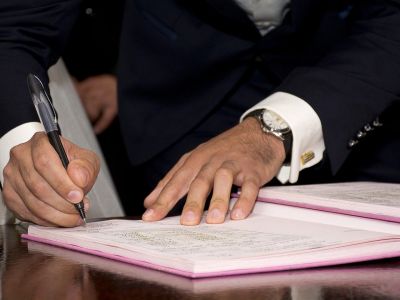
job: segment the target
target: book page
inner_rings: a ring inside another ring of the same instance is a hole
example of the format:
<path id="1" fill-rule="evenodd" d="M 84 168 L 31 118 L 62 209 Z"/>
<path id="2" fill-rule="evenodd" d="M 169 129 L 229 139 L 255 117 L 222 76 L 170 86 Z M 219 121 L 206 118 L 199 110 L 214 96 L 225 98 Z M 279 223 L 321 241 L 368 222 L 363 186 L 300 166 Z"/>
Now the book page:
<path id="1" fill-rule="evenodd" d="M 198 226 L 185 226 L 179 225 L 179 217 L 169 218 L 159 222 L 149 223 L 138 221 L 118 220 L 90 223 L 85 227 L 81 227 L 69 229 L 49 228 L 34 226 L 29 226 L 29 234 L 38 235 L 44 238 L 57 239 L 66 242 L 72 242 L 74 238 L 82 241 L 86 240 L 106 245 L 112 245 L 129 250 L 187 259 L 206 260 L 214 259 L 219 260 L 247 258 L 262 256 L 284 255 L 301 251 L 312 251 L 322 248 L 336 247 L 369 240 L 375 240 L 388 237 L 388 234 L 358 230 L 349 228 L 326 225 L 316 225 L 311 223 L 277 218 L 254 214 L 246 220 L 236 221 L 231 221 L 218 225 L 211 225 L 203 223 Z"/>
<path id="2" fill-rule="evenodd" d="M 342 200 L 354 202 L 388 206 L 400 208 L 400 184 L 383 183 L 373 182 L 347 182 L 345 183 L 322 184 L 293 186 L 271 187 L 267 187 L 265 191 L 274 192 L 293 193 L 310 196 L 321 198 L 327 198 L 331 200 Z"/>
<path id="3" fill-rule="evenodd" d="M 300 207 L 257 201 L 254 210 L 258 213 L 266 216 L 290 219 L 315 223 L 319 226 L 319 224 L 324 224 L 351 228 L 369 231 L 382 232 L 396 235 L 400 234 L 400 223 L 387 221 L 383 221 L 378 219 L 367 218 L 332 212 L 325 210 L 309 209 Z"/>

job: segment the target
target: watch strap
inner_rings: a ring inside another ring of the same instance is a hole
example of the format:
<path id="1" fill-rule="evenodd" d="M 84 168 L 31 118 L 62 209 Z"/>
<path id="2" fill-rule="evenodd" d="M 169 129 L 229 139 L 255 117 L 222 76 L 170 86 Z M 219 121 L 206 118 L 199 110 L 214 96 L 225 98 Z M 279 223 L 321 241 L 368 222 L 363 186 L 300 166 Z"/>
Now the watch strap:
<path id="1" fill-rule="evenodd" d="M 286 161 L 290 160 L 293 138 L 291 130 L 289 130 L 285 133 L 281 133 L 275 132 L 269 128 L 265 121 L 263 117 L 265 112 L 268 109 L 259 109 L 252 111 L 245 116 L 244 119 L 245 119 L 249 117 L 253 117 L 257 119 L 263 132 L 271 134 L 277 137 L 282 140 L 286 156 Z"/>

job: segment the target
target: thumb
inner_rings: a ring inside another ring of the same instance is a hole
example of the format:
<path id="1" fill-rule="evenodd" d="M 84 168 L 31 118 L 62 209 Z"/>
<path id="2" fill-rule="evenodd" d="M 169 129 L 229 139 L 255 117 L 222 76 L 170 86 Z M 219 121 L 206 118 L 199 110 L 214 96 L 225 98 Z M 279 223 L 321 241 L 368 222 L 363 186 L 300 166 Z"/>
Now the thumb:
<path id="1" fill-rule="evenodd" d="M 71 158 L 70 162 L 67 169 L 67 172 L 74 184 L 75 184 L 84 190 L 85 194 L 86 194 L 90 191 L 94 184 L 98 175 L 100 169 L 100 165 L 99 160 L 97 156 L 94 152 L 84 149 L 80 148 L 76 148 L 68 153 Z"/>

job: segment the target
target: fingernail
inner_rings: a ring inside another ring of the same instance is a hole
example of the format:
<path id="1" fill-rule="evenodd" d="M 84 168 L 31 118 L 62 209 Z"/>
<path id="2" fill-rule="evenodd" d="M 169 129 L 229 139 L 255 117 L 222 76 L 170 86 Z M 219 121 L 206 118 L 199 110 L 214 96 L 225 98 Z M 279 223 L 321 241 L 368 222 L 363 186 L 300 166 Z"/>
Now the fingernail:
<path id="1" fill-rule="evenodd" d="M 67 196 L 68 200 L 73 201 L 71 202 L 76 202 L 82 200 L 82 196 L 80 192 L 75 190 L 74 190 L 70 192 L 69 192 Z"/>
<path id="2" fill-rule="evenodd" d="M 147 209 L 143 215 L 142 217 L 143 219 L 147 219 L 152 217 L 154 213 L 154 210 L 152 209 Z"/>
<path id="3" fill-rule="evenodd" d="M 242 210 L 243 209 L 237 208 L 236 210 L 235 208 L 231 215 L 232 219 L 238 220 L 246 218 L 245 217 L 245 216 Z"/>
<path id="4" fill-rule="evenodd" d="M 208 213 L 208 217 L 214 220 L 220 220 L 222 218 L 222 214 L 220 210 L 218 209 L 213 209 Z"/>
<path id="5" fill-rule="evenodd" d="M 192 222 L 196 221 L 196 217 L 194 213 L 195 212 L 189 211 L 185 212 L 182 216 L 182 221 L 185 223 L 194 223 Z"/>

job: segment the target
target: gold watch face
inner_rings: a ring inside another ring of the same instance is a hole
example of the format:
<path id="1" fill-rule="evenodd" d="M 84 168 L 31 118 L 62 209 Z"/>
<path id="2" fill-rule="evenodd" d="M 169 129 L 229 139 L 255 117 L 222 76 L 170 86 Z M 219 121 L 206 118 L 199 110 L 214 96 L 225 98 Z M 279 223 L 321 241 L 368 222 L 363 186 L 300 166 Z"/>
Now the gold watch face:
<path id="1" fill-rule="evenodd" d="M 277 114 L 271 111 L 267 110 L 266 110 L 263 114 L 262 118 L 264 122 L 266 127 L 268 127 L 271 131 L 276 132 L 283 133 L 283 134 L 289 131 L 290 131 L 289 125 Z"/>

